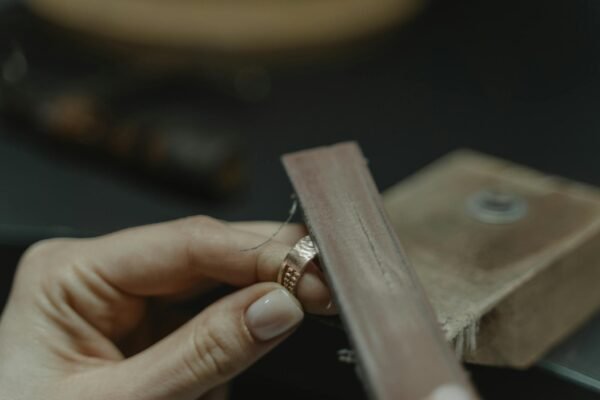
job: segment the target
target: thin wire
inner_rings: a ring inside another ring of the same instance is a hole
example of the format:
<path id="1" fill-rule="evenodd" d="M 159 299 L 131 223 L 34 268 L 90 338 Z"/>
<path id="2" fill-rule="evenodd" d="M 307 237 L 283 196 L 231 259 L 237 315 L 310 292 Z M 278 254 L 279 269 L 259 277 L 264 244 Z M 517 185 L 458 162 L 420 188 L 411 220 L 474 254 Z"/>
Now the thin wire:
<path id="1" fill-rule="evenodd" d="M 291 197 L 293 201 L 287 219 L 283 222 L 281 224 L 275 232 L 263 242 L 253 247 L 240 250 L 243 251 L 251 251 L 256 250 L 261 247 L 267 244 L 271 241 L 281 232 L 284 227 L 290 223 L 294 216 L 297 210 L 298 206 L 298 200 L 295 194 L 292 194 Z"/>

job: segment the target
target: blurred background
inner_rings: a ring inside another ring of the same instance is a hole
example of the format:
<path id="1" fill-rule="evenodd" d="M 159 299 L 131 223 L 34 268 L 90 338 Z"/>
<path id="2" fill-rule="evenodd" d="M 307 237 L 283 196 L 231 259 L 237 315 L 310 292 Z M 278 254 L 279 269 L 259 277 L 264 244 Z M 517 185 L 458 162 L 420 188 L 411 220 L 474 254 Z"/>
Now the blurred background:
<path id="1" fill-rule="evenodd" d="M 345 0 L 278 2 L 273 0 L 148 2 L 124 0 L 0 0 L 0 242 L 6 267 L 1 283 L 4 297 L 16 259 L 25 246 L 43 237 L 95 235 L 122 228 L 202 213 L 229 220 L 286 219 L 291 203 L 291 187 L 278 160 L 282 153 L 345 140 L 358 140 L 382 191 L 453 149 L 468 147 L 575 180 L 600 185 L 600 116 L 600 4 L 593 1 L 501 1 Z M 562 398 L 577 393 L 581 399 L 599 397 L 542 369 L 520 372 L 474 368 L 473 375 L 487 398 L 532 398 L 530 394 L 550 393 L 543 398 Z M 338 381 L 317 374 L 326 367 L 339 368 L 333 348 L 346 339 L 336 329 L 323 335 L 319 323 L 294 339 L 298 348 L 312 335 L 325 338 L 322 352 L 308 356 L 307 362 L 326 359 L 309 380 L 294 382 L 299 398 L 363 398 L 351 367 L 342 366 Z M 289 386 L 292 373 L 264 374 L 287 351 L 293 351 L 294 342 L 240 380 L 238 393 L 256 390 L 268 378 Z"/>

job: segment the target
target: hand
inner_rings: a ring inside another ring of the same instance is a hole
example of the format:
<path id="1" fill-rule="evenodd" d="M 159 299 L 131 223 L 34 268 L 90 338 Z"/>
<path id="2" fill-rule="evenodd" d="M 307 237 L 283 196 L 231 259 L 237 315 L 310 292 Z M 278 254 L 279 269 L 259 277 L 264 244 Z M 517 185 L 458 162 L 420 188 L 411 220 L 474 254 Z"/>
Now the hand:
<path id="1" fill-rule="evenodd" d="M 314 266 L 302 279 L 298 287 L 298 301 L 274 281 L 281 263 L 293 243 L 306 233 L 301 226 L 289 225 L 273 240 L 254 250 L 244 251 L 263 242 L 278 226 L 271 223 L 225 223 L 206 217 L 195 217 L 167 223 L 135 228 L 93 239 L 54 239 L 41 242 L 29 249 L 21 260 L 9 300 L 0 320 L 0 398 L 14 400 L 59 399 L 64 400 L 93 399 L 195 400 L 210 393 L 246 368 L 288 336 L 303 318 L 303 310 L 324 314 L 332 313 L 329 294 Z M 214 303 L 170 333 L 160 332 L 172 322 L 172 312 L 176 305 L 217 281 L 243 288 Z"/>

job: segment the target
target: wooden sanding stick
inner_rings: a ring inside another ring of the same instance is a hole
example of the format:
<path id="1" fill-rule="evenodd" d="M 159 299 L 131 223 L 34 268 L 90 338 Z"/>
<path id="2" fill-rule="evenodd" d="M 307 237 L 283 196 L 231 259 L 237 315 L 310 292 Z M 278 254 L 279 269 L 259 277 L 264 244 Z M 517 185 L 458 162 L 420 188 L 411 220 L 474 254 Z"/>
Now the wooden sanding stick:
<path id="1" fill-rule="evenodd" d="M 301 205 L 309 232 L 319 251 L 319 258 L 356 355 L 359 372 L 370 398 L 380 400 L 474 400 L 478 398 L 454 354 L 443 337 L 432 309 L 418 280 L 407 260 L 384 210 L 380 196 L 359 147 L 353 141 L 284 155 L 283 162 Z"/>

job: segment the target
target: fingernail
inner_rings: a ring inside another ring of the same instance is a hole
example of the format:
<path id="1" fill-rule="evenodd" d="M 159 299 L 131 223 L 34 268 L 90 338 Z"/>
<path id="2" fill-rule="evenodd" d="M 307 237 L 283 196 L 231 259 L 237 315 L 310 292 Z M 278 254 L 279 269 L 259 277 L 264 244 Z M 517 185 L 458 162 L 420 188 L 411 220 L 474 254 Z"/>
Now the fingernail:
<path id="1" fill-rule="evenodd" d="M 303 318 L 304 313 L 296 301 L 289 292 L 283 289 L 277 289 L 265 295 L 253 303 L 246 312 L 245 317 L 247 327 L 255 338 L 262 341 L 266 341 L 274 338 L 286 332 L 298 324 Z"/>

